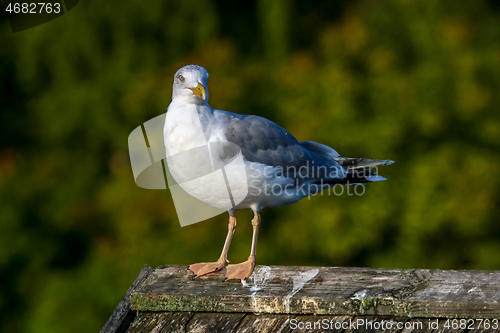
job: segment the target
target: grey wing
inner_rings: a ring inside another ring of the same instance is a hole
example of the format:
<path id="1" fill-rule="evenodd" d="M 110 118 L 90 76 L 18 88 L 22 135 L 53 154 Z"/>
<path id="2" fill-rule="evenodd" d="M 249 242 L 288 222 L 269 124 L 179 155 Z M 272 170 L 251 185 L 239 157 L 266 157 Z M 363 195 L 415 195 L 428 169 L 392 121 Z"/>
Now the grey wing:
<path id="1" fill-rule="evenodd" d="M 330 178 L 331 174 L 338 174 L 338 171 L 344 169 L 332 158 L 328 158 L 308 149 L 303 145 L 291 134 L 273 122 L 265 118 L 252 115 L 239 115 L 219 110 L 215 110 L 215 115 L 218 123 L 222 126 L 221 130 L 224 134 L 229 142 L 233 143 L 240 147 L 243 155 L 248 161 L 263 164 L 281 169 L 284 177 L 298 178 L 302 180 L 313 179 L 323 179 Z"/>

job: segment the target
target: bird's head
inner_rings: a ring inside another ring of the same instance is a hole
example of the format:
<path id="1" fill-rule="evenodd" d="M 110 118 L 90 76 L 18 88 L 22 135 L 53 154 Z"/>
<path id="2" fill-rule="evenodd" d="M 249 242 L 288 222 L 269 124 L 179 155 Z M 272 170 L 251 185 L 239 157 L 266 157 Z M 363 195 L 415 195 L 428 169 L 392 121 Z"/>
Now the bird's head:
<path id="1" fill-rule="evenodd" d="M 188 103 L 195 104 L 202 104 L 208 102 L 208 72 L 202 67 L 195 65 L 187 65 L 178 70 L 175 74 L 174 79 L 172 100 L 181 100 Z"/>

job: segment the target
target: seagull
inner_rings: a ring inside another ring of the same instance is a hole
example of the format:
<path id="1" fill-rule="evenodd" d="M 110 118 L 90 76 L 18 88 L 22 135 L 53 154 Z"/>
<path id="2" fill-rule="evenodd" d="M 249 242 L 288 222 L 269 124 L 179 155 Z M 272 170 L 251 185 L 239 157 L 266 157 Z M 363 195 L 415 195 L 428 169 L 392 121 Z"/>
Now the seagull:
<path id="1" fill-rule="evenodd" d="M 301 199 L 338 185 L 357 185 L 385 179 L 372 170 L 378 166 L 393 164 L 392 160 L 382 160 L 341 157 L 334 149 L 322 144 L 311 141 L 300 142 L 292 135 L 284 129 L 268 119 L 254 115 L 243 115 L 211 108 L 208 102 L 208 72 L 202 67 L 195 65 L 188 65 L 178 70 L 174 76 L 172 101 L 167 110 L 163 132 L 168 167 L 174 179 L 192 196 L 215 207 L 223 207 L 223 201 L 227 199 L 227 188 L 219 188 L 191 181 L 191 186 L 182 186 L 183 182 L 193 174 L 205 168 L 207 164 L 221 163 L 220 165 L 230 162 L 232 156 L 223 148 L 212 152 L 210 161 L 194 153 L 187 158 L 175 160 L 167 158 L 185 152 L 193 151 L 210 143 L 236 146 L 241 154 L 246 177 L 237 177 L 242 180 L 231 191 L 247 194 L 227 210 L 229 215 L 228 232 L 220 258 L 214 262 L 195 263 L 189 266 L 194 278 L 217 272 L 226 267 L 226 279 L 237 279 L 244 280 L 252 274 L 255 266 L 258 231 L 261 221 L 260 211 L 266 207 L 278 207 L 295 203 Z M 255 215 L 252 220 L 253 234 L 250 254 L 247 261 L 237 264 L 228 264 L 227 255 L 237 223 L 235 215 L 239 209 L 251 209 Z"/>

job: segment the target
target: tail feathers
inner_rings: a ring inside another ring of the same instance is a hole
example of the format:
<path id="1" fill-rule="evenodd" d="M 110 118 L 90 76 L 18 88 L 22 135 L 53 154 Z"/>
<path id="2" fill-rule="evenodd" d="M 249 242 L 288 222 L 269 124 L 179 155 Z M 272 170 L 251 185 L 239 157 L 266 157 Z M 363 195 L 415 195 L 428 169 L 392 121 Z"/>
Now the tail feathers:
<path id="1" fill-rule="evenodd" d="M 377 175 L 370 175 L 372 176 L 367 176 L 364 178 L 370 182 L 380 181 L 387 180 L 387 179 L 381 176 Z"/>
<path id="2" fill-rule="evenodd" d="M 315 153 L 324 158 L 334 160 L 340 156 L 334 149 L 328 146 L 318 143 L 311 141 L 307 141 L 305 142 L 300 142 L 301 145 L 305 148 L 314 153 Z"/>
<path id="3" fill-rule="evenodd" d="M 395 162 L 391 160 L 379 160 L 375 159 L 357 158 L 352 158 L 338 157 L 334 160 L 348 170 L 355 169 L 362 169 L 367 168 L 384 165 L 389 165 Z"/>
<path id="4" fill-rule="evenodd" d="M 328 184 L 333 186 L 337 184 L 346 185 L 358 184 L 379 181 L 386 180 L 386 178 L 378 175 L 374 172 L 367 169 L 362 169 L 360 170 L 351 170 L 345 174 L 345 177 L 341 179 L 324 179 L 316 181 L 314 184 Z"/>
<path id="5" fill-rule="evenodd" d="M 338 164 L 342 165 L 346 169 L 356 169 L 367 168 L 382 165 L 389 165 L 395 162 L 391 160 L 383 160 L 360 158 L 351 158 L 341 157 L 334 149 L 330 147 L 316 142 L 310 141 L 305 142 L 299 142 L 303 147 L 316 154 L 324 158 L 331 160 L 335 160 Z"/>
<path id="6" fill-rule="evenodd" d="M 322 179 L 315 182 L 314 184 L 328 184 L 332 185 L 339 184 L 357 184 L 385 180 L 387 179 L 376 174 L 371 168 L 376 166 L 389 165 L 395 162 L 391 160 L 383 160 L 360 158 L 354 158 L 340 157 L 338 153 L 335 150 L 328 146 L 311 141 L 304 142 L 300 142 L 300 144 L 311 152 L 318 155 L 323 158 L 336 162 L 345 169 L 343 179 Z"/>
<path id="7" fill-rule="evenodd" d="M 379 175 L 370 168 L 381 165 L 389 165 L 395 162 L 391 160 L 378 160 L 359 158 L 338 158 L 337 160 L 346 170 L 346 172 L 343 179 L 323 179 L 315 183 L 329 184 L 331 185 L 342 184 L 349 185 L 354 184 L 358 184 L 385 180 L 387 179 Z"/>

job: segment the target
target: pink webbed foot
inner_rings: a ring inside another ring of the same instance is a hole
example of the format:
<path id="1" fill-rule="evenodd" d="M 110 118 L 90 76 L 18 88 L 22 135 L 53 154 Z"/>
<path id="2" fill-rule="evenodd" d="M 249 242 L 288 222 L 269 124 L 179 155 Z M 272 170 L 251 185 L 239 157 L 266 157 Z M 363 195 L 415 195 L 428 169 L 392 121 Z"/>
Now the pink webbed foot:
<path id="1" fill-rule="evenodd" d="M 219 261 L 208 263 L 196 263 L 189 266 L 189 270 L 190 270 L 195 274 L 193 278 L 202 276 L 217 272 L 223 269 L 226 265 L 225 261 L 222 259 L 217 260 Z"/>
<path id="2" fill-rule="evenodd" d="M 226 269 L 226 279 L 238 279 L 243 280 L 249 277 L 250 277 L 253 272 L 255 266 L 255 262 L 256 262 L 254 257 L 250 257 L 248 260 L 242 263 L 238 264 L 232 264 L 227 266 Z"/>

